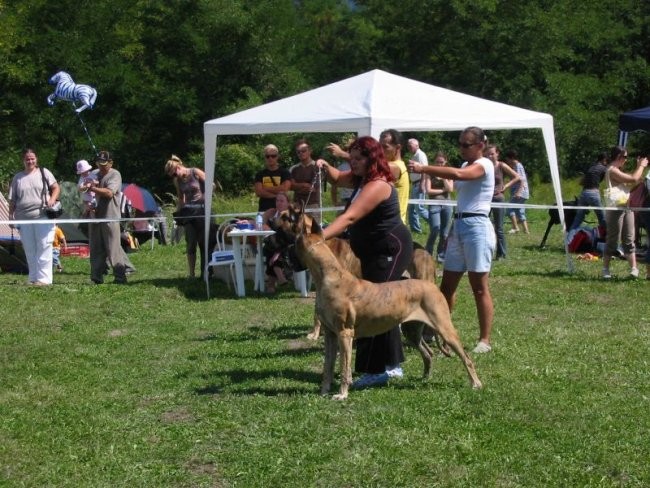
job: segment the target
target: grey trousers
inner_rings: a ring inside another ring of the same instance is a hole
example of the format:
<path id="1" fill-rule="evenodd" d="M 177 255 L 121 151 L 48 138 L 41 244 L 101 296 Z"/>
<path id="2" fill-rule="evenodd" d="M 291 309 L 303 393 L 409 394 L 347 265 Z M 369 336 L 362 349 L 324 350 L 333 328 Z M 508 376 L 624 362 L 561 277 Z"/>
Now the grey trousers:
<path id="1" fill-rule="evenodd" d="M 107 262 L 112 266 L 114 275 L 115 281 L 120 282 L 125 282 L 126 278 L 124 256 L 120 242 L 120 227 L 119 222 L 105 222 L 89 225 L 89 235 L 91 276 L 91 280 L 97 283 L 103 282 L 104 274 Z"/>

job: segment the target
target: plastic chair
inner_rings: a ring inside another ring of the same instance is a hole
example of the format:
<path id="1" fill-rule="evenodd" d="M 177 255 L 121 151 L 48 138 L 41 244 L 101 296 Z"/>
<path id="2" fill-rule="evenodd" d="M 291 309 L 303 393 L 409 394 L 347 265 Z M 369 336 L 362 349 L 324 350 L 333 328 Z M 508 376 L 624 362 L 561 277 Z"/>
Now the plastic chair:
<path id="1" fill-rule="evenodd" d="M 223 224 L 217 229 L 216 240 L 216 245 L 215 249 L 212 253 L 210 262 L 208 263 L 208 267 L 228 266 L 230 271 L 230 281 L 226 281 L 226 282 L 230 290 L 230 283 L 235 284 L 236 280 L 235 275 L 235 258 L 233 249 L 225 244 L 225 238 L 228 232 L 237 227 L 232 224 Z"/>

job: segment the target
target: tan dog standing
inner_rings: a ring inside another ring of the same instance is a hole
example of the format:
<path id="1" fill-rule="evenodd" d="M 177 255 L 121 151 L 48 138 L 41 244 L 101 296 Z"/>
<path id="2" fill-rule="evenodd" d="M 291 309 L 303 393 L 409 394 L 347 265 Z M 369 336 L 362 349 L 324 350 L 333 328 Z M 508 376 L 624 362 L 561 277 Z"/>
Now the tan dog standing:
<path id="1" fill-rule="evenodd" d="M 339 393 L 332 398 L 340 400 L 347 398 L 352 379 L 352 342 L 355 337 L 369 337 L 388 331 L 398 323 L 417 321 L 431 326 L 459 357 L 464 364 L 473 387 L 478 389 L 482 386 L 471 360 L 464 350 L 456 330 L 452 324 L 448 306 L 442 294 L 433 282 L 414 279 L 381 283 L 374 283 L 357 278 L 343 268 L 324 240 L 320 227 L 314 220 L 310 235 L 303 231 L 297 240 L 296 249 L 298 256 L 309 269 L 317 285 L 316 312 L 325 326 L 325 358 L 321 394 L 329 393 L 333 377 L 337 350 L 340 349 L 341 384 Z M 429 373 L 425 363 L 425 374 Z"/>

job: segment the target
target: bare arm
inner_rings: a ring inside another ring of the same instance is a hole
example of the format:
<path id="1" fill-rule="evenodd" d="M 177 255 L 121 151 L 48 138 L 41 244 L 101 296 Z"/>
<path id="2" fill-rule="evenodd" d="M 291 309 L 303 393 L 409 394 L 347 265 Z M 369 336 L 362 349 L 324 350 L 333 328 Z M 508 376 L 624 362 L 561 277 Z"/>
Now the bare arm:
<path id="1" fill-rule="evenodd" d="M 507 184 L 504 184 L 503 190 L 504 192 L 510 187 L 521 180 L 521 178 L 517 172 L 513 170 L 510 166 L 504 163 L 500 162 L 499 163 L 501 166 L 503 173 L 509 176 L 511 178 Z"/>
<path id="2" fill-rule="evenodd" d="M 350 157 L 348 152 L 344 151 L 338 144 L 333 143 L 329 143 L 326 147 L 327 150 L 331 152 L 331 154 L 337 158 L 342 159 L 349 161 Z"/>
<path id="3" fill-rule="evenodd" d="M 354 174 L 350 171 L 341 171 L 336 168 L 332 166 L 326 161 L 322 159 L 316 160 L 316 163 L 319 168 L 325 169 L 327 176 L 329 182 L 336 185 L 339 187 L 354 188 Z"/>
<path id="4" fill-rule="evenodd" d="M 362 190 L 344 213 L 339 216 L 328 226 L 323 231 L 325 239 L 336 237 L 345 231 L 348 227 L 367 215 L 383 201 L 387 199 L 390 195 L 392 186 L 388 182 L 381 180 L 375 180 L 365 184 Z"/>
<path id="5" fill-rule="evenodd" d="M 198 180 L 205 185 L 206 178 L 205 173 L 202 169 L 194 168 L 194 173 Z M 212 185 L 213 191 L 216 189 L 216 185 L 213 181 Z"/>
<path id="6" fill-rule="evenodd" d="M 485 175 L 485 169 L 479 164 L 468 164 L 462 168 L 458 168 L 447 166 L 427 166 L 413 162 L 409 162 L 409 171 L 435 176 L 446 179 L 455 180 L 471 180 L 478 179 Z"/>
<path id="7" fill-rule="evenodd" d="M 612 184 L 618 184 L 622 183 L 635 185 L 641 181 L 643 177 L 643 171 L 648 165 L 648 158 L 637 158 L 637 165 L 634 171 L 630 174 L 625 173 L 618 168 L 614 167 L 610 170 L 610 180 Z"/>

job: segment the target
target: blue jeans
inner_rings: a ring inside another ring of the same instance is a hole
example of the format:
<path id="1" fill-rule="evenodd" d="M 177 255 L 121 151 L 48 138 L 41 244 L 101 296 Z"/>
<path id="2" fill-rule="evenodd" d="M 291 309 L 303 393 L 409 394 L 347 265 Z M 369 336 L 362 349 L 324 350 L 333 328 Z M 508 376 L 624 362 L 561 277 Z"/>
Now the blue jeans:
<path id="1" fill-rule="evenodd" d="M 640 215 L 640 223 L 644 226 L 646 234 L 647 243 L 647 248 L 645 258 L 645 263 L 650 266 L 650 211 L 645 211 L 637 214 Z"/>
<path id="2" fill-rule="evenodd" d="M 591 189 L 589 190 L 583 190 L 578 199 L 577 206 L 581 206 L 602 207 L 599 189 Z M 582 223 L 589 210 L 579 209 L 576 213 L 575 217 L 569 228 L 569 230 L 577 229 Z M 599 226 L 605 227 L 605 217 L 602 209 L 594 209 L 598 222 Z"/>
<path id="3" fill-rule="evenodd" d="M 407 208 L 408 219 L 410 230 L 416 233 L 421 233 L 422 230 L 420 222 L 420 216 L 425 220 L 429 218 L 429 213 L 426 205 L 418 204 L 409 204 Z M 412 199 L 424 199 L 426 198 L 425 194 L 420 191 L 420 183 L 418 182 L 411 186 L 411 192 L 410 194 Z"/>
<path id="4" fill-rule="evenodd" d="M 449 232 L 450 223 L 453 210 L 451 206 L 432 205 L 428 207 L 428 220 L 430 228 L 430 233 L 426 242 L 425 249 L 433 256 L 444 253 Z M 436 253 L 433 252 L 436 239 L 438 239 Z"/>
<path id="5" fill-rule="evenodd" d="M 518 221 L 522 222 L 526 221 L 525 208 L 523 207 L 516 207 L 518 208 L 513 207 L 513 208 L 508 209 L 508 214 L 511 216 L 515 215 Z M 509 203 L 522 204 L 528 200 L 525 198 L 512 196 Z"/>
<path id="6" fill-rule="evenodd" d="M 506 208 L 502 207 L 493 207 L 491 210 L 492 216 L 492 220 L 496 236 L 497 241 L 496 248 L 496 258 L 505 258 L 507 250 L 505 235 L 504 230 L 504 221 L 506 210 Z"/>

